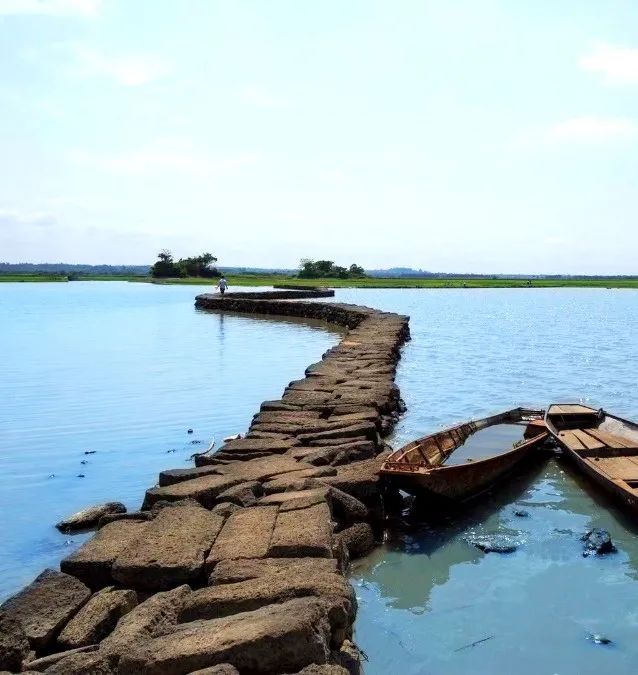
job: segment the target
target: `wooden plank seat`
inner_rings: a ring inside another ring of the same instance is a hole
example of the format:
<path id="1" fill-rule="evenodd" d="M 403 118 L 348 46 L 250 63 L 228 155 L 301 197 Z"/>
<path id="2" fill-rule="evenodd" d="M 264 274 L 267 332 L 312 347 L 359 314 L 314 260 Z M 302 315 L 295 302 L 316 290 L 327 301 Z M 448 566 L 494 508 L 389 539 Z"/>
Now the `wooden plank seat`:
<path id="1" fill-rule="evenodd" d="M 585 431 L 590 435 L 604 443 L 607 446 L 618 449 L 623 448 L 634 448 L 638 447 L 638 444 L 630 439 L 597 429 L 586 429 Z"/>
<path id="2" fill-rule="evenodd" d="M 561 431 L 558 435 L 561 441 L 565 443 L 570 449 L 578 451 L 587 449 L 583 444 L 578 438 L 573 431 Z"/>
<path id="3" fill-rule="evenodd" d="M 612 478 L 627 481 L 638 481 L 638 457 L 618 456 L 619 457 L 599 458 L 590 460 L 599 468 L 603 470 L 606 474 Z"/>

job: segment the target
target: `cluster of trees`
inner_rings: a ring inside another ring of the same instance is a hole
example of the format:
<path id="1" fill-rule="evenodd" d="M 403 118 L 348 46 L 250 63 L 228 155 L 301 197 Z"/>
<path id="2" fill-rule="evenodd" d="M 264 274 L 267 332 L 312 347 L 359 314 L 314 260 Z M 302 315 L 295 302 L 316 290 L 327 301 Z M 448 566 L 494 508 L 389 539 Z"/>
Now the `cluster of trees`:
<path id="1" fill-rule="evenodd" d="M 323 260 L 314 261 L 310 259 L 301 259 L 298 275 L 301 278 L 338 278 L 343 279 L 358 278 L 362 278 L 366 276 L 364 269 L 360 265 L 353 264 L 348 268 L 336 265 L 333 261 Z"/>
<path id="2" fill-rule="evenodd" d="M 210 278 L 218 276 L 219 272 L 215 266 L 217 258 L 209 253 L 205 253 L 199 256 L 181 259 L 176 262 L 169 250 L 163 249 L 158 255 L 158 260 L 151 268 L 151 276 L 155 278 L 173 278 L 196 277 L 203 277 Z"/>

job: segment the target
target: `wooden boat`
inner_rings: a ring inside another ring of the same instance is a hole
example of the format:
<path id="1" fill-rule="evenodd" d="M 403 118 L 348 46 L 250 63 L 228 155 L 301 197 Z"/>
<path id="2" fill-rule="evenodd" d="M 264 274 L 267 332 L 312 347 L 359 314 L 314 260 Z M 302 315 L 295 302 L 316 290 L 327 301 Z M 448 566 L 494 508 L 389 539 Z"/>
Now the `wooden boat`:
<path id="1" fill-rule="evenodd" d="M 414 441 L 392 453 L 384 463 L 380 472 L 388 485 L 418 496 L 453 501 L 464 501 L 486 490 L 500 478 L 540 448 L 548 437 L 545 427 L 543 410 L 517 408 L 487 418 L 466 422 Z M 525 425 L 524 437 L 508 448 L 493 448 L 502 452 L 476 460 L 468 458 L 463 464 L 445 464 L 452 453 L 460 447 L 475 433 L 492 426 L 506 424 Z"/>
<path id="2" fill-rule="evenodd" d="M 578 404 L 560 404 L 552 404 L 547 411 L 545 421 L 548 430 L 562 448 L 565 454 L 575 465 L 617 499 L 634 510 L 638 512 L 638 424 L 618 417 L 602 409 L 597 410 Z"/>

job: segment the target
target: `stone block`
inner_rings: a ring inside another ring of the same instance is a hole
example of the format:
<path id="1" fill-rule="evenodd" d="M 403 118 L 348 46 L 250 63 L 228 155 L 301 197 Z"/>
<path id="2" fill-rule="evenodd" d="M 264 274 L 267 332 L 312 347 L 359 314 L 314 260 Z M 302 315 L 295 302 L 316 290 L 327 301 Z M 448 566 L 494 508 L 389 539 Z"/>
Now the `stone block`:
<path id="1" fill-rule="evenodd" d="M 146 491 L 143 509 L 150 509 L 154 503 L 161 500 L 176 501 L 188 498 L 194 499 L 206 508 L 212 508 L 219 494 L 239 483 L 244 482 L 241 478 L 230 475 L 221 475 L 213 474 L 180 482 L 162 487 L 152 488 Z"/>
<path id="2" fill-rule="evenodd" d="M 143 534 L 148 523 L 140 521 L 128 521 L 124 520 L 111 523 L 104 526 L 89 540 L 76 551 L 61 562 L 61 570 L 78 578 L 93 590 L 100 589 L 113 583 L 111 572 L 113 563 L 123 550 L 138 540 Z"/>
<path id="3" fill-rule="evenodd" d="M 215 567 L 210 576 L 209 585 L 232 583 L 253 579 L 275 574 L 303 573 L 308 577 L 318 573 L 336 573 L 338 567 L 336 559 L 303 557 L 305 558 L 273 558 L 251 559 L 229 559 L 220 561 Z"/>
<path id="4" fill-rule="evenodd" d="M 180 675 L 224 663 L 231 663 L 241 672 L 264 674 L 294 672 L 311 663 L 326 663 L 329 657 L 330 627 L 325 608 L 320 601 L 312 598 L 301 598 L 224 618 L 180 624 L 169 633 L 158 637 L 124 655 L 120 663 L 121 673 L 143 673 L 147 675 Z"/>
<path id="5" fill-rule="evenodd" d="M 243 509 L 230 515 L 227 519 L 208 556 L 206 563 L 207 570 L 212 569 L 217 562 L 225 559 L 248 558 L 258 558 L 266 556 L 277 516 L 278 506 L 257 506 L 251 508 Z"/>
<path id="6" fill-rule="evenodd" d="M 191 592 L 190 586 L 184 585 L 172 590 L 155 594 L 137 606 L 120 620 L 113 631 L 101 644 L 101 652 L 118 657 L 131 650 L 134 646 L 146 643 L 152 638 L 161 633 L 167 632 L 171 626 L 175 625 L 185 599 Z"/>
<path id="7" fill-rule="evenodd" d="M 90 597 L 91 593 L 87 586 L 74 577 L 48 568 L 40 574 L 34 581 L 1 605 L 0 610 L 20 624 L 32 648 L 39 652 L 51 645 L 61 630 Z"/>
<path id="8" fill-rule="evenodd" d="M 302 557 L 306 556 L 332 558 L 332 527 L 330 510 L 327 503 L 320 503 L 301 510 L 282 511 L 278 513 L 268 553 L 269 557 Z"/>
<path id="9" fill-rule="evenodd" d="M 142 539 L 122 551 L 113 564 L 112 573 L 114 579 L 130 588 L 150 590 L 167 590 L 185 583 L 200 583 L 203 579 L 203 569 L 206 556 L 222 527 L 225 519 L 199 507 L 184 506 L 163 509 L 155 519 L 148 524 Z"/>
<path id="10" fill-rule="evenodd" d="M 107 503 L 95 505 L 84 509 L 57 523 L 56 526 L 61 532 L 68 532 L 96 527 L 101 517 L 112 514 L 121 514 L 126 513 L 126 506 L 120 502 L 109 502 Z"/>
<path id="11" fill-rule="evenodd" d="M 93 595 L 89 600 L 69 622 L 58 636 L 58 644 L 67 649 L 74 649 L 91 645 L 98 643 L 110 634 L 120 619 L 137 605 L 137 594 L 131 590 L 116 590 L 112 587 L 108 587 Z"/>
<path id="12" fill-rule="evenodd" d="M 0 612 L 0 670 L 3 670 L 16 672 L 20 671 L 22 663 L 29 653 L 30 647 L 26 634 L 18 620 L 10 616 L 3 612 Z"/>

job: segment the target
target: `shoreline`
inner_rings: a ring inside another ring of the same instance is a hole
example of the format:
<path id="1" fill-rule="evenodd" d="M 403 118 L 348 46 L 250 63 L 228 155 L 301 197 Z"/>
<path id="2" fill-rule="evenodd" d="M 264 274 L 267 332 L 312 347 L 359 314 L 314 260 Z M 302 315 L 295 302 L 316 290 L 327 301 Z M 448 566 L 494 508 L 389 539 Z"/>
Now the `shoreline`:
<path id="1" fill-rule="evenodd" d="M 339 342 L 306 370 L 306 377 L 290 383 L 279 400 L 263 402 L 244 438 L 226 443 L 215 454 L 196 457 L 196 466 L 160 472 L 159 486 L 147 490 L 141 512 L 109 516 L 94 537 L 61 563 L 62 574 L 49 569 L 1 607 L 25 628 L 35 656 L 60 661 L 53 672 L 143 672 L 183 673 L 223 663 L 261 672 L 296 672 L 310 664 L 338 664 L 358 673 L 358 652 L 350 641 L 356 610 L 355 593 L 345 577 L 349 558 L 362 557 L 374 544 L 373 526 L 383 517 L 377 471 L 386 454 L 382 437 L 389 433 L 404 408 L 393 380 L 402 344 L 409 338 L 408 317 L 353 305 L 301 301 L 296 299 L 332 296 L 335 292 L 277 291 L 271 293 L 197 296 L 196 306 L 203 310 L 318 319 L 348 329 Z M 70 654 L 65 635 L 87 629 L 91 613 L 118 594 L 127 594 L 128 608 L 105 635 L 93 640 L 90 651 Z M 60 611 L 54 626 L 48 606 Z M 33 655 L 22 660 L 25 667 L 33 666 Z"/>
<path id="2" fill-rule="evenodd" d="M 638 289 L 638 277 L 594 277 L 554 278 L 481 278 L 471 277 L 431 278 L 371 277 L 360 279 L 300 279 L 296 277 L 283 275 L 231 274 L 227 276 L 231 287 L 251 286 L 258 287 L 306 288 L 313 289 L 326 287 L 333 288 L 388 289 L 495 289 L 507 288 L 528 289 L 551 288 L 596 288 L 604 290 L 619 289 Z M 0 283 L 75 283 L 83 281 L 122 281 L 160 285 L 191 285 L 214 286 L 217 279 L 199 278 L 167 279 L 153 279 L 149 277 L 88 275 L 73 280 L 61 275 L 0 275 Z"/>

